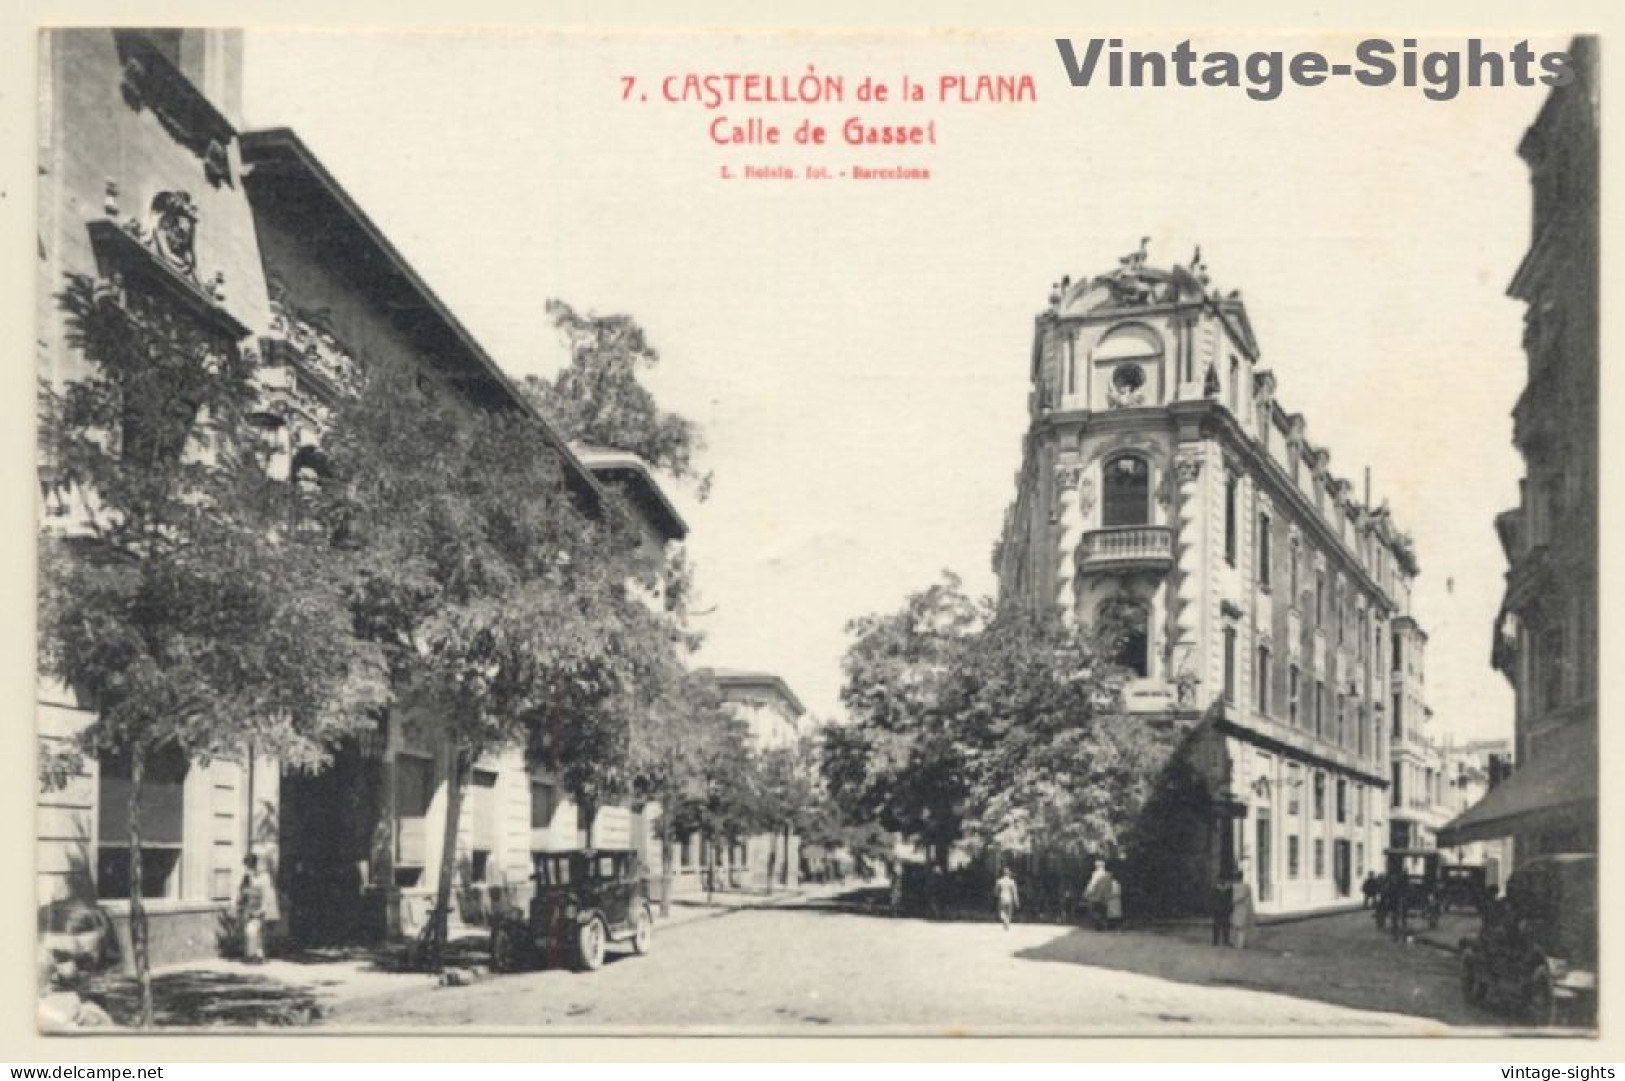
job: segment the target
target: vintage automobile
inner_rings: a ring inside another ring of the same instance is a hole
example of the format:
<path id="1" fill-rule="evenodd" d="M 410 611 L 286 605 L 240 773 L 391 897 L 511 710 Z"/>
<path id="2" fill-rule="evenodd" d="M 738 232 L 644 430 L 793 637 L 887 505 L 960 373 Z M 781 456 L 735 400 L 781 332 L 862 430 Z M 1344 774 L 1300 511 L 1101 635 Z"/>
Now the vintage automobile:
<path id="1" fill-rule="evenodd" d="M 1488 886 L 1487 869 L 1483 865 L 1461 864 L 1441 864 L 1439 871 L 1440 910 L 1447 912 L 1457 910 L 1481 911 L 1483 905 L 1493 898 L 1495 892 Z"/>
<path id="2" fill-rule="evenodd" d="M 581 972 L 601 968 L 610 944 L 625 945 L 638 954 L 648 953 L 652 945 L 653 916 L 648 902 L 646 877 L 637 853 L 629 850 L 595 850 L 543 854 L 536 859 L 535 888 L 527 916 L 513 909 L 493 919 L 490 941 L 491 968 L 496 971 L 513 971 L 539 963 L 551 966 L 566 961 Z"/>
<path id="3" fill-rule="evenodd" d="M 1595 854 L 1563 854 L 1538 858 L 1516 870 L 1508 881 L 1505 896 L 1486 905 L 1479 934 L 1460 941 L 1462 991 L 1473 1004 L 1497 1005 L 1538 1026 L 1590 1025 L 1595 1021 L 1597 996 L 1597 895 Z"/>
<path id="4" fill-rule="evenodd" d="M 1397 938 L 1406 934 L 1410 918 L 1425 918 L 1430 929 L 1437 927 L 1442 911 L 1439 878 L 1440 861 L 1438 851 L 1429 849 L 1389 849 L 1385 851 L 1386 869 L 1374 916 L 1378 929 L 1387 929 Z"/>

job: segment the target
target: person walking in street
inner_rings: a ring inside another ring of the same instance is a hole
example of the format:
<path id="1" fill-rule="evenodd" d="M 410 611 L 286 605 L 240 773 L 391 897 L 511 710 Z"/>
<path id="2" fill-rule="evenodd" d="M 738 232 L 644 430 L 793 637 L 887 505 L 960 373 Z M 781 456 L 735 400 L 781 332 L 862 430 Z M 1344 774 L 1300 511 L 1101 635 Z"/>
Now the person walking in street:
<path id="1" fill-rule="evenodd" d="M 1095 864 L 1090 880 L 1084 891 L 1084 899 L 1087 910 L 1096 929 L 1103 930 L 1107 922 L 1111 880 L 1104 859 L 1099 859 Z"/>
<path id="2" fill-rule="evenodd" d="M 903 895 L 903 868 L 900 861 L 893 860 L 891 864 L 891 877 L 889 895 L 889 910 L 891 916 L 895 917 L 901 914 Z"/>
<path id="3" fill-rule="evenodd" d="M 264 938 L 265 901 L 258 869 L 258 859 L 252 852 L 243 858 L 244 874 L 240 884 L 238 902 L 239 919 L 243 932 L 243 961 L 250 964 L 263 963 L 265 959 Z"/>
<path id="4" fill-rule="evenodd" d="M 1004 867 L 995 885 L 995 896 L 998 914 L 1004 929 L 1008 931 L 1014 915 L 1019 906 L 1019 895 L 1017 884 L 1008 867 Z"/>
<path id="5" fill-rule="evenodd" d="M 1106 913 L 1106 929 L 1111 930 L 1120 928 L 1123 918 L 1123 892 L 1121 883 L 1108 867 L 1106 873 Z"/>
<path id="6" fill-rule="evenodd" d="M 270 868 L 270 861 L 256 858 L 255 881 L 260 897 L 261 917 L 261 959 L 280 950 L 282 921 L 280 899 L 276 882 Z"/>
<path id="7" fill-rule="evenodd" d="M 1361 886 L 1363 899 L 1362 908 L 1364 910 L 1373 908 L 1377 905 L 1381 887 L 1375 872 L 1369 872 Z"/>
<path id="8" fill-rule="evenodd" d="M 1244 869 L 1239 866 L 1234 875 L 1230 890 L 1231 901 L 1230 908 L 1230 927 L 1229 942 L 1235 949 L 1246 950 L 1248 936 L 1254 921 L 1254 910 L 1252 889 L 1245 879 Z"/>

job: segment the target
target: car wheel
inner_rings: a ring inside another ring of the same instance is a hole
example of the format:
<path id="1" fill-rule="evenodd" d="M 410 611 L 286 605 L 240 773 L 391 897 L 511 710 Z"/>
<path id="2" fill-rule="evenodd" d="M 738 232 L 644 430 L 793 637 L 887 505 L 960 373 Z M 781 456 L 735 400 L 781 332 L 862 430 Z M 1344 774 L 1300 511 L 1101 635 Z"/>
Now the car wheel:
<path id="1" fill-rule="evenodd" d="M 1530 1023 L 1542 1027 L 1553 1027 L 1560 1023 L 1557 999 L 1550 975 L 1546 970 L 1540 968 L 1532 977 L 1525 1002 L 1527 1018 Z"/>
<path id="2" fill-rule="evenodd" d="M 607 935 L 602 919 L 593 917 L 581 924 L 577 933 L 577 966 L 583 971 L 595 971 L 601 967 L 605 958 Z"/>
<path id="3" fill-rule="evenodd" d="M 647 955 L 652 948 L 653 918 L 648 908 L 644 907 L 640 911 L 635 924 L 632 942 L 634 952 L 640 955 Z"/>
<path id="4" fill-rule="evenodd" d="M 520 956 L 521 948 L 518 931 L 510 924 L 499 924 L 491 933 L 489 952 L 492 971 L 505 973 L 516 971 L 521 967 Z"/>

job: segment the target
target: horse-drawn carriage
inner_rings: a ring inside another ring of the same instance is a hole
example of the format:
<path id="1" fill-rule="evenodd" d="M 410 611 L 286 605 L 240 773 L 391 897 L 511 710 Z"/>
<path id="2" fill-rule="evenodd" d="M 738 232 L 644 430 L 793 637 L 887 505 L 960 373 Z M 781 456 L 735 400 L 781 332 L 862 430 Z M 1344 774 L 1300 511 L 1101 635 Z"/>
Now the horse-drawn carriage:
<path id="1" fill-rule="evenodd" d="M 1409 849 L 1390 849 L 1385 852 L 1386 870 L 1375 912 L 1375 921 L 1379 930 L 1389 930 L 1397 939 L 1405 936 L 1412 918 L 1426 918 L 1429 929 L 1437 928 L 1443 910 L 1439 853 L 1435 850 Z"/>

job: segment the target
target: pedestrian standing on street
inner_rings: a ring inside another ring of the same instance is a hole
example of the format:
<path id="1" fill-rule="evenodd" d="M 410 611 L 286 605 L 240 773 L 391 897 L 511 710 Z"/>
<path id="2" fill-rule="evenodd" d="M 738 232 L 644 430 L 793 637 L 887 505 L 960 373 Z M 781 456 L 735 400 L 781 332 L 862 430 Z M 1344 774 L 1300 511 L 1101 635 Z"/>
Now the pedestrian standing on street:
<path id="1" fill-rule="evenodd" d="M 1369 871 L 1362 885 L 1363 909 L 1371 909 L 1377 905 L 1381 887 L 1374 872 Z"/>
<path id="2" fill-rule="evenodd" d="M 261 960 L 274 948 L 280 948 L 281 921 L 281 906 L 275 879 L 271 872 L 269 860 L 256 860 L 255 883 L 260 898 L 261 918 Z"/>
<path id="3" fill-rule="evenodd" d="M 1106 895 L 1106 923 L 1107 929 L 1115 929 L 1121 925 L 1123 918 L 1123 895 L 1122 884 L 1108 868 L 1106 875 L 1107 886 Z"/>
<path id="4" fill-rule="evenodd" d="M 1232 946 L 1237 949 L 1245 950 L 1248 936 L 1254 920 L 1253 894 L 1250 885 L 1246 882 L 1243 869 L 1238 868 L 1233 877 L 1231 888 L 1230 934 L 1229 939 Z"/>
<path id="5" fill-rule="evenodd" d="M 890 913 L 893 917 L 900 915 L 903 897 L 903 870 L 901 862 L 894 860 L 891 865 L 890 901 Z"/>
<path id="6" fill-rule="evenodd" d="M 1210 906 L 1212 918 L 1212 942 L 1214 946 L 1230 946 L 1232 893 L 1229 877 L 1221 874 L 1216 880 L 1210 892 Z"/>
<path id="7" fill-rule="evenodd" d="M 1001 869 L 1001 873 L 995 885 L 995 895 L 998 914 L 1004 929 L 1008 931 L 1015 912 L 1019 907 L 1019 895 L 1016 882 L 1009 869 L 1006 867 Z"/>
<path id="8" fill-rule="evenodd" d="M 244 857 L 243 864 L 245 872 L 240 884 L 238 903 L 239 918 L 243 931 L 243 959 L 247 964 L 260 964 L 265 960 L 263 935 L 264 919 L 264 900 L 258 874 L 258 859 L 253 853 Z"/>
<path id="9" fill-rule="evenodd" d="M 1105 928 L 1110 891 L 1110 877 L 1103 858 L 1096 862 L 1092 875 L 1084 893 L 1085 904 L 1096 929 L 1101 930 Z"/>

